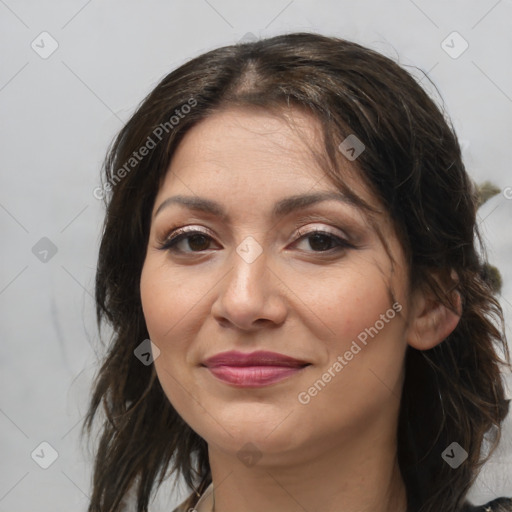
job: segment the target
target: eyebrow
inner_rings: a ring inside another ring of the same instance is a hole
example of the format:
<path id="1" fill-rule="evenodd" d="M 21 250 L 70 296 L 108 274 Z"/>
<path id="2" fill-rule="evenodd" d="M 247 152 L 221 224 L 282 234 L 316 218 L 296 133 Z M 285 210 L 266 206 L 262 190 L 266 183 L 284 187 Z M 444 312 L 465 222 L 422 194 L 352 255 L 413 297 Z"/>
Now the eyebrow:
<path id="1" fill-rule="evenodd" d="M 290 213 L 324 201 L 334 200 L 360 208 L 353 199 L 340 192 L 334 191 L 324 191 L 315 193 L 294 195 L 280 200 L 274 204 L 271 214 L 272 218 L 282 217 Z M 173 204 L 178 204 L 193 210 L 212 214 L 224 220 L 228 220 L 228 214 L 220 203 L 210 199 L 196 196 L 191 196 L 177 195 L 165 199 L 158 207 L 154 215 L 155 218 L 159 212 Z"/>

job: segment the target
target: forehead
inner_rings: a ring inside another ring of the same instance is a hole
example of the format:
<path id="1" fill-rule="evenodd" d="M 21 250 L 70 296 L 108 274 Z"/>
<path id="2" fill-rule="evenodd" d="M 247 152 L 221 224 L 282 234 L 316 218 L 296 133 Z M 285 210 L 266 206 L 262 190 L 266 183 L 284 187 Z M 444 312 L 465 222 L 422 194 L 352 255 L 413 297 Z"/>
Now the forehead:
<path id="1" fill-rule="evenodd" d="M 283 112 L 279 115 L 260 109 L 250 108 L 231 108 L 216 113 L 200 122 L 187 133 L 177 148 L 173 157 L 172 166 L 178 167 L 185 162 L 209 161 L 227 166 L 232 162 L 236 163 L 238 172 L 262 165 L 270 165 L 278 159 L 281 164 L 288 160 L 296 165 L 299 161 L 312 168 L 311 153 L 308 149 L 308 144 L 321 151 L 321 145 L 317 120 L 298 111 Z M 290 167 L 282 170 L 285 171 L 294 169 Z M 239 166 L 241 159 L 245 165 Z"/>
<path id="2" fill-rule="evenodd" d="M 201 121 L 186 133 L 173 154 L 169 168 L 159 193 L 188 185 L 192 192 L 223 187 L 233 191 L 243 185 L 265 194 L 280 193 L 301 193 L 313 188 L 339 190 L 314 156 L 314 152 L 325 157 L 325 152 L 320 121 L 311 114 L 296 108 L 273 112 L 259 108 L 244 108 L 224 109 Z M 339 154 L 340 178 L 364 200 L 371 200 L 371 195 L 363 183 L 355 166 Z"/>

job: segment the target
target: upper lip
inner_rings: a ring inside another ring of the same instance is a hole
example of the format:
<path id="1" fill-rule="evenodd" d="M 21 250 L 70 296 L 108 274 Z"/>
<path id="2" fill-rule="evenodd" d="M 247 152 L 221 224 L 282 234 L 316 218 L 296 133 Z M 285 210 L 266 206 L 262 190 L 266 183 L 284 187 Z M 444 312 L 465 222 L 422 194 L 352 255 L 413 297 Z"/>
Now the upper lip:
<path id="1" fill-rule="evenodd" d="M 311 364 L 306 361 L 298 359 L 278 353 L 267 351 L 257 351 L 250 353 L 245 353 L 237 351 L 227 351 L 215 355 L 205 360 L 202 365 L 209 367 L 224 366 L 236 366 L 240 367 L 249 366 L 270 366 L 293 367 L 302 367 Z"/>

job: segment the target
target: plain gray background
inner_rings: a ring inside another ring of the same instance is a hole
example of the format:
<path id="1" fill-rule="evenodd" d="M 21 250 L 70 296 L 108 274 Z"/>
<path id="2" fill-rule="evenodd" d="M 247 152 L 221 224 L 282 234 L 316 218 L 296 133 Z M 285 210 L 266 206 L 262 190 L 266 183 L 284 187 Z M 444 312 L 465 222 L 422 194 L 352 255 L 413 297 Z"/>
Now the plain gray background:
<path id="1" fill-rule="evenodd" d="M 246 2 L 227 0 L 155 1 L 28 1 L 0 0 L 0 37 L 2 56 L 0 75 L 1 162 L 0 219 L 2 234 L 0 289 L 1 368 L 0 425 L 1 433 L 0 512 L 65 512 L 86 510 L 91 470 L 91 457 L 79 443 L 79 432 L 100 350 L 93 314 L 93 282 L 103 210 L 102 203 L 92 195 L 99 182 L 99 169 L 108 144 L 139 103 L 164 75 L 191 58 L 215 47 L 233 43 L 250 34 L 261 37 L 302 30 L 344 37 L 374 48 L 408 66 L 417 66 L 427 72 L 438 88 L 462 142 L 467 169 L 477 182 L 491 178 L 503 191 L 480 209 L 480 225 L 487 241 L 490 260 L 500 268 L 504 281 L 501 299 L 509 326 L 512 315 L 512 271 L 511 250 L 512 178 L 509 158 L 512 131 L 511 0 L 420 0 L 378 1 L 290 0 Z M 474 485 L 469 497 L 478 504 L 499 495 L 512 496 L 512 421 L 509 416 L 503 442 Z M 151 511 L 168 510 L 185 496 L 169 496 L 169 489 L 164 487 Z M 46 470 L 38 465 L 51 462 L 52 449 L 39 443 L 47 442 L 59 455 Z M 435 91 L 425 78 L 421 83 L 437 98 Z"/>

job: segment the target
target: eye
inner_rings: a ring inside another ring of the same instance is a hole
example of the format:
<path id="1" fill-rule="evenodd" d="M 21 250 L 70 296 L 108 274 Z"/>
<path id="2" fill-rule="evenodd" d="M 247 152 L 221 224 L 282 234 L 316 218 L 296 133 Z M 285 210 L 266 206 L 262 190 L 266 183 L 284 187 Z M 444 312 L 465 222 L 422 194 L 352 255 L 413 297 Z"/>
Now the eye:
<path id="1" fill-rule="evenodd" d="M 191 253 L 199 253 L 208 250 L 213 239 L 207 232 L 193 228 L 179 228 L 173 232 L 164 241 L 160 246 L 160 249 L 182 254 Z M 339 251 L 355 247 L 345 239 L 326 231 L 320 230 L 313 230 L 306 232 L 298 230 L 299 237 L 292 245 L 297 245 L 307 240 L 312 251 L 305 250 L 308 252 L 319 252 L 323 253 Z M 186 250 L 187 246 L 189 250 Z"/>
<path id="2" fill-rule="evenodd" d="M 168 250 L 172 252 L 179 253 L 199 252 L 207 250 L 208 246 L 211 242 L 213 238 L 205 232 L 197 229 L 179 228 L 161 244 L 160 249 L 164 250 Z M 182 242 L 186 242 L 190 251 L 184 250 Z"/>
<path id="3" fill-rule="evenodd" d="M 300 238 L 294 244 L 307 240 L 311 249 L 315 252 L 331 252 L 343 250 L 349 248 L 353 248 L 354 246 L 344 239 L 327 231 L 317 230 L 313 230 L 305 233 L 299 231 Z"/>

